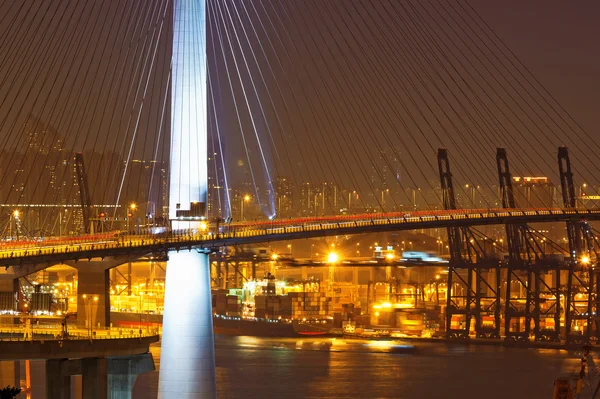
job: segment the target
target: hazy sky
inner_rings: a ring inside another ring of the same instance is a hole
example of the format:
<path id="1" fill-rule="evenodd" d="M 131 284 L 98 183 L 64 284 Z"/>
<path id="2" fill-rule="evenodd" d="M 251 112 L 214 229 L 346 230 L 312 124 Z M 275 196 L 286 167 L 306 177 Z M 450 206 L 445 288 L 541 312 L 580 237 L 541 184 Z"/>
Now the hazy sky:
<path id="1" fill-rule="evenodd" d="M 533 0 L 527 1 L 509 0 L 503 1 L 471 0 L 471 3 L 504 40 L 507 44 L 575 117 L 600 141 L 598 126 L 600 119 L 597 111 L 600 107 L 600 45 L 598 41 L 600 34 L 600 26 L 597 22 L 600 15 L 600 3 L 593 1 L 572 2 L 556 0 Z"/>
<path id="2" fill-rule="evenodd" d="M 556 113 L 542 101 L 548 98 L 533 79 L 519 77 L 516 69 L 502 69 L 503 62 L 516 62 L 493 49 L 495 42 L 481 37 L 481 30 L 468 24 L 467 3 L 461 0 L 361 0 L 357 1 L 339 0 L 209 0 L 209 55 L 215 110 L 209 97 L 212 137 L 216 137 L 216 114 L 227 172 L 232 181 L 248 180 L 249 163 L 261 188 L 266 186 L 265 164 L 273 177 L 285 174 L 299 184 L 304 180 L 335 182 L 348 189 L 381 187 L 381 179 L 399 178 L 403 188 L 425 185 L 425 180 L 436 180 L 435 150 L 442 145 L 450 150 L 457 180 L 495 184 L 494 147 L 506 146 L 516 174 L 556 175 L 556 145 L 568 144 L 585 181 L 598 182 L 599 121 L 600 52 L 598 47 L 600 4 L 594 1 L 571 2 L 556 0 L 470 0 L 471 5 L 542 84 L 588 133 L 590 143 L 561 110 Z M 72 149 L 113 150 L 132 159 L 164 158 L 168 148 L 168 101 L 167 97 L 170 16 L 165 0 L 143 0 L 88 2 L 55 2 L 48 0 L 0 3 L 0 135 L 4 149 L 22 146 L 19 128 L 30 112 L 55 126 Z M 534 84 L 535 88 L 521 89 L 522 82 Z M 247 140 L 244 148 L 241 129 Z M 147 82 L 147 95 L 141 100 Z"/>

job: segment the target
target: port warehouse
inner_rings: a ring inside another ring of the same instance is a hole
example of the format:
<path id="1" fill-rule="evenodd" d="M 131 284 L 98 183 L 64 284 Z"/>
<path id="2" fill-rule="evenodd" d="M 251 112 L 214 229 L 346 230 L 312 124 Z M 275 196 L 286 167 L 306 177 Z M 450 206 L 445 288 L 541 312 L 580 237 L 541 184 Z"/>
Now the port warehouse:
<path id="1" fill-rule="evenodd" d="M 213 270 L 213 309 L 215 314 L 239 317 L 252 317 L 276 320 L 283 319 L 311 320 L 330 319 L 336 328 L 345 323 L 360 327 L 391 328 L 417 335 L 426 332 L 443 331 L 447 290 L 447 266 L 436 266 L 432 265 L 348 267 L 327 265 L 306 267 L 291 267 L 279 262 L 260 258 L 256 266 L 256 276 L 265 276 L 270 272 L 276 277 L 275 290 L 269 290 L 263 278 L 253 281 L 251 277 L 252 262 L 238 261 L 235 269 L 231 267 L 224 281 L 216 281 L 217 272 Z M 120 319 L 137 324 L 142 323 L 159 323 L 161 314 L 164 291 L 164 275 L 149 277 L 147 270 L 139 272 L 129 287 L 122 280 L 124 266 L 112 273 L 111 282 L 111 321 L 117 325 L 120 321 L 118 315 L 128 314 Z M 46 313 L 75 312 L 77 298 L 75 294 L 77 282 L 72 272 L 49 270 L 41 273 L 42 279 L 30 278 L 35 284 L 22 286 L 23 296 L 27 297 L 28 311 Z M 0 299 L 0 307 L 5 310 L 16 311 L 15 297 L 6 292 Z M 555 329 L 554 319 L 541 317 L 540 324 L 541 329 Z M 451 321 L 451 328 L 461 328 L 466 320 L 456 314 Z M 244 294 L 244 285 L 265 286 L 253 295 Z M 541 304 L 542 308 L 551 308 L 556 302 L 549 294 L 547 300 Z M 495 323 L 493 315 L 483 314 L 482 321 L 483 325 Z M 522 330 L 522 320 L 514 319 L 510 330 Z M 489 281 L 494 278 L 493 273 L 489 273 Z M 481 298 L 491 304 L 492 299 Z M 548 286 L 553 286 L 553 281 L 548 281 Z M 499 328 L 505 329 L 502 321 Z M 553 278 L 548 273 L 547 280 Z M 513 292 L 518 291 L 518 287 L 514 287 Z M 285 282 L 285 286 L 277 287 Z"/>
<path id="2" fill-rule="evenodd" d="M 219 289 L 213 291 L 213 309 L 216 315 L 246 318 L 263 318 L 277 320 L 301 320 L 307 322 L 318 322 L 325 319 L 331 320 L 333 328 L 341 328 L 347 324 L 357 327 L 393 328 L 402 332 L 420 335 L 425 330 L 439 331 L 445 298 L 445 284 L 437 282 L 437 290 L 440 306 L 435 293 L 434 284 L 419 284 L 417 279 L 433 280 L 443 272 L 443 268 L 421 268 L 401 269 L 395 268 L 389 277 L 391 267 L 347 268 L 337 268 L 332 271 L 329 266 L 307 268 L 302 272 L 294 268 L 279 268 L 278 279 L 273 278 L 256 281 L 246 281 L 243 288 Z"/>
<path id="3" fill-rule="evenodd" d="M 324 317 L 331 318 L 336 329 L 349 323 L 357 327 L 392 329 L 408 334 L 419 335 L 444 331 L 447 286 L 445 280 L 448 270 L 443 267 L 391 267 L 377 266 L 365 268 L 336 268 L 332 271 L 328 266 L 307 268 L 302 272 L 296 268 L 282 268 L 278 270 L 278 281 L 284 288 L 272 290 L 261 289 L 254 296 L 246 294 L 244 289 L 219 289 L 213 291 L 213 309 L 216 314 L 237 317 L 252 317 L 274 319 L 318 320 Z M 456 314 L 451 321 L 451 329 L 464 328 L 465 318 Z M 545 329 L 555 329 L 554 318 L 540 318 L 540 328 Z M 490 313 L 481 316 L 482 326 L 492 326 L 495 322 L 494 315 Z M 522 320 L 514 319 L 510 329 L 517 332 L 523 329 Z M 494 298 L 481 298 L 482 305 L 493 305 Z M 555 302 L 549 297 L 542 307 L 551 308 Z M 261 287 L 256 281 L 249 284 Z M 333 276 L 333 283 L 328 280 L 328 276 Z M 504 329 L 504 323 L 500 323 L 500 330 Z"/>
<path id="4" fill-rule="evenodd" d="M 368 267 L 273 267 L 270 261 L 267 266 L 259 271 L 272 268 L 278 284 L 286 283 L 286 289 L 264 290 L 252 296 L 243 295 L 244 288 L 226 289 L 215 287 L 213 291 L 213 312 L 220 315 L 277 319 L 319 320 L 326 317 L 332 319 L 334 327 L 340 328 L 343 323 L 353 322 L 357 327 L 393 328 L 411 334 L 421 334 L 426 331 L 443 331 L 447 289 L 445 281 L 446 267 L 423 266 L 403 267 L 378 266 Z M 111 319 L 114 323 L 153 324 L 160 322 L 160 318 L 153 317 L 161 315 L 164 290 L 164 278 L 155 278 L 151 284 L 146 277 L 143 282 L 134 285 L 132 295 L 126 295 L 122 286 L 116 285 L 111 289 Z M 46 273 L 45 283 L 27 287 L 29 311 L 47 314 L 76 311 L 76 298 L 61 295 L 69 290 L 73 291 L 73 284 L 62 281 L 60 273 Z M 15 297 L 9 292 L 0 297 L 0 307 L 5 311 L 16 310 Z M 542 328 L 555 329 L 553 318 L 539 320 Z M 451 328 L 458 328 L 466 321 L 456 316 L 452 320 Z M 484 324 L 494 324 L 493 316 L 487 314 L 481 318 Z M 522 329 L 517 320 L 510 329 Z M 549 307 L 553 304 L 550 298 L 544 306 Z M 239 277 L 238 285 L 242 286 L 244 278 Z M 259 287 L 263 279 L 253 283 Z M 327 281 L 331 275 L 333 282 Z M 246 284 L 254 282 L 246 280 Z"/>

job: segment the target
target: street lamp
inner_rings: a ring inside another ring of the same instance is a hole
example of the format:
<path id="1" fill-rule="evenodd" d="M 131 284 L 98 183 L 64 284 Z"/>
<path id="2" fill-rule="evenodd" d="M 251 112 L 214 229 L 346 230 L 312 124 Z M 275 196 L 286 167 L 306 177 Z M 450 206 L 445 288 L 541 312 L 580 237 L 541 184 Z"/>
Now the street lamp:
<path id="1" fill-rule="evenodd" d="M 334 264 L 338 262 L 339 260 L 339 256 L 334 252 L 332 252 L 328 254 L 327 263 L 332 264 Z"/>
<path id="2" fill-rule="evenodd" d="M 243 221 L 244 219 L 244 202 L 249 202 L 251 198 L 247 193 L 242 199 L 241 202 L 241 211 L 240 220 Z"/>
<path id="3" fill-rule="evenodd" d="M 389 188 L 384 190 L 382 188 L 381 195 L 381 205 L 382 207 L 385 206 L 385 194 L 388 193 L 389 193 Z"/>
<path id="4" fill-rule="evenodd" d="M 329 283 L 331 287 L 333 287 L 335 275 L 335 271 L 334 268 L 336 264 L 337 264 L 339 260 L 339 256 L 334 252 L 330 252 L 327 257 L 327 262 L 329 265 Z"/>
<path id="5" fill-rule="evenodd" d="M 581 259 L 581 263 L 585 265 L 589 264 L 590 262 L 590 258 L 587 256 L 583 256 Z"/>
<path id="6" fill-rule="evenodd" d="M 353 191 L 348 193 L 348 211 L 351 212 L 351 200 L 353 195 L 356 195 L 356 191 L 354 189 Z"/>
<path id="7" fill-rule="evenodd" d="M 139 293 L 140 302 L 139 313 L 139 321 L 140 319 L 139 326 L 139 332 L 140 338 L 142 335 L 142 301 L 144 293 L 143 291 Z"/>
<path id="8" fill-rule="evenodd" d="M 134 215 L 135 210 L 136 212 L 137 206 L 134 202 L 129 205 L 129 209 L 127 221 L 127 229 L 129 234 L 129 230 L 130 224 L 129 226 L 129 221 Z M 136 231 L 137 233 L 137 229 L 136 227 Z"/>
<path id="9" fill-rule="evenodd" d="M 291 258 L 292 254 L 292 245 L 290 244 L 288 244 L 287 247 L 289 251 L 289 255 Z"/>

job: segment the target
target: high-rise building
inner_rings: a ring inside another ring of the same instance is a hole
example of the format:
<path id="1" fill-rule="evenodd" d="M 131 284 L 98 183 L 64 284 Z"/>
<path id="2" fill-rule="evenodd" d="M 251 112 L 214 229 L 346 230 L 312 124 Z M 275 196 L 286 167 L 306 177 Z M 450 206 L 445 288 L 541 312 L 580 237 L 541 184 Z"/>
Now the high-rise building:
<path id="1" fill-rule="evenodd" d="M 314 210 L 313 206 L 314 202 L 314 190 L 310 182 L 303 182 L 300 192 L 300 214 L 305 216 L 314 214 Z"/>
<path id="2" fill-rule="evenodd" d="M 550 208 L 556 205 L 556 187 L 551 183 L 547 177 L 513 177 L 513 189 L 515 198 L 516 206 L 519 207 L 544 208 Z"/>
<path id="3" fill-rule="evenodd" d="M 277 177 L 276 182 L 276 186 L 275 190 L 276 198 L 275 197 L 277 214 L 281 217 L 289 217 L 293 215 L 293 207 L 294 203 L 293 198 L 293 188 L 294 190 L 293 182 L 289 178 L 285 177 Z"/>

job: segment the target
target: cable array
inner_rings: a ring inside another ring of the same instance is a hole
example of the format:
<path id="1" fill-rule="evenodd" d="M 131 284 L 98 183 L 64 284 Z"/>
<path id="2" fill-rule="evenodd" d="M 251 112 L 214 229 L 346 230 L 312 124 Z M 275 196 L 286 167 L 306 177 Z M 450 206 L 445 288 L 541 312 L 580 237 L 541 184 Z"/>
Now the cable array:
<path id="1" fill-rule="evenodd" d="M 281 206 L 277 201 L 284 178 L 293 193 L 296 215 L 348 212 L 405 211 L 441 208 L 441 195 L 435 155 L 441 146 L 449 149 L 459 202 L 464 208 L 493 208 L 501 206 L 495 158 L 496 147 L 507 147 L 513 176 L 547 176 L 557 184 L 556 147 L 566 144 L 572 150 L 577 181 L 597 187 L 600 168 L 591 150 L 600 149 L 600 141 L 575 121 L 468 1 L 368 0 L 357 2 L 310 0 L 299 2 L 285 0 L 206 0 L 206 21 L 188 21 L 187 29 L 206 29 L 206 48 L 206 53 L 192 61 L 207 67 L 206 100 L 208 117 L 209 205 L 210 217 L 239 217 L 235 209 L 251 193 L 262 216 L 275 217 Z M 0 7 L 0 200 L 5 204 L 54 204 L 62 214 L 38 211 L 36 230 L 61 234 L 76 231 L 76 214 L 59 207 L 78 203 L 79 186 L 75 177 L 74 154 L 84 152 L 96 215 L 105 211 L 119 227 L 137 205 L 133 219 L 160 217 L 167 205 L 172 99 L 182 94 L 170 91 L 178 76 L 172 75 L 172 45 L 187 46 L 184 41 L 172 44 L 173 1 L 157 0 L 68 4 L 46 0 L 38 2 L 5 2 Z M 559 187 L 540 184 L 520 206 L 561 206 Z M 198 152 L 204 147 L 197 143 L 179 151 Z"/>

